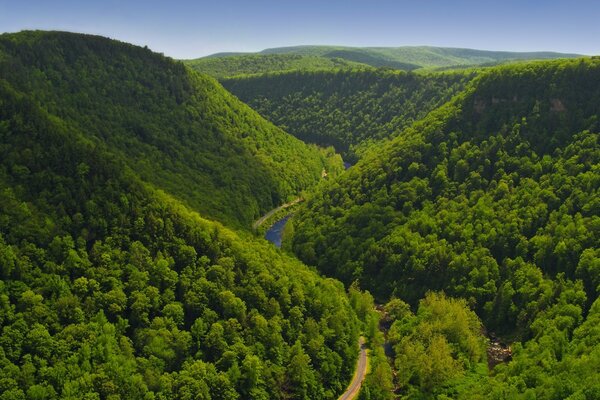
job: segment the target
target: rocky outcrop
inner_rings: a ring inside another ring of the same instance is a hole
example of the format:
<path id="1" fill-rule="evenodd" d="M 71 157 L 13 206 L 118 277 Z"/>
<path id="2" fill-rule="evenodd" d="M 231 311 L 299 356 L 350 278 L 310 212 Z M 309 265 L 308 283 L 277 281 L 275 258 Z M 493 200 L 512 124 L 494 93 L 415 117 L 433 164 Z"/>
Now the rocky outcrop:
<path id="1" fill-rule="evenodd" d="M 510 346 L 503 343 L 497 338 L 491 338 L 487 349 L 487 353 L 488 367 L 491 371 L 496 365 L 510 361 L 512 358 L 512 350 Z"/>

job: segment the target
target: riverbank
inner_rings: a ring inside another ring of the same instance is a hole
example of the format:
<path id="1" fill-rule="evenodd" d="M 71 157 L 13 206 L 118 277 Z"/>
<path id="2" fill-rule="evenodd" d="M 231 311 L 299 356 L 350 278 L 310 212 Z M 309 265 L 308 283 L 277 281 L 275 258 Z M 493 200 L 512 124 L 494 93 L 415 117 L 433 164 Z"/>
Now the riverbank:
<path id="1" fill-rule="evenodd" d="M 260 218 L 254 222 L 252 226 L 253 230 L 258 231 L 259 228 L 265 224 L 268 220 L 272 220 L 274 222 L 279 219 L 276 214 L 293 206 L 305 200 L 301 197 L 298 197 L 290 202 L 283 204 L 280 206 L 271 210 L 265 214 Z M 271 226 L 267 224 L 267 228 L 265 230 Z"/>

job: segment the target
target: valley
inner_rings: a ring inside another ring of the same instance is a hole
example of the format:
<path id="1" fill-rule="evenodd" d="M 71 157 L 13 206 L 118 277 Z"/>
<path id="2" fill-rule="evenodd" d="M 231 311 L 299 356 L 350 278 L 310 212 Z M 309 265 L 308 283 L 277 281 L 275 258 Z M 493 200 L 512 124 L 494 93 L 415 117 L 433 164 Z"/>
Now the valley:
<path id="1" fill-rule="evenodd" d="M 24 31 L 0 36 L 0 399 L 417 399 L 594 399 L 600 397 L 600 139 L 600 59 L 551 52 L 499 52 L 423 46 L 393 48 L 325 46 L 278 47 L 257 53 L 218 55 L 180 62 L 142 47 L 94 35 L 52 31 Z"/>

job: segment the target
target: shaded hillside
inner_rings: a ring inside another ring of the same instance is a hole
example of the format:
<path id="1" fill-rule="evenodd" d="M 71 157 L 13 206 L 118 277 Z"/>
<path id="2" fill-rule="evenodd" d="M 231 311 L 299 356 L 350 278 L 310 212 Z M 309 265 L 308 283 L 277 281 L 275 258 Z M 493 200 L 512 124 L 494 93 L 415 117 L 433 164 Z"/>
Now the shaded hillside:
<path id="1" fill-rule="evenodd" d="M 82 123 L 92 103 L 66 109 L 50 103 L 48 110 L 65 112 L 59 118 L 40 107 L 40 98 L 60 100 L 48 91 L 26 95 L 0 79 L 0 357 L 1 385 L 0 396 L 4 399 L 144 399 L 337 398 L 353 374 L 359 323 L 340 282 L 320 277 L 304 265 L 246 234 L 238 235 L 219 224 L 205 220 L 173 198 L 157 179 L 140 179 L 116 138 L 107 133 L 103 139 L 92 112 L 87 126 Z M 67 49 L 80 45 L 87 49 L 97 41 L 105 47 L 105 40 L 79 37 Z M 148 156 L 145 160 L 150 170 L 160 170 L 162 160 Z M 148 53 L 154 62 L 180 68 Z M 127 63 L 127 58 L 117 50 L 118 63 Z M 129 98 L 114 97 L 114 103 L 127 102 Z M 31 54 L 19 47 L 23 59 Z M 39 76 L 31 83 L 47 82 Z M 46 70 L 48 75 L 56 74 L 55 69 Z M 37 57 L 27 61 L 37 65 Z"/>
<path id="2" fill-rule="evenodd" d="M 385 59 L 377 56 L 368 52 L 357 50 L 335 50 L 325 54 L 324 57 L 334 57 L 361 63 L 375 67 L 386 67 L 401 70 L 409 71 L 417 69 L 422 66 L 401 61 Z"/>
<path id="3" fill-rule="evenodd" d="M 228 93 L 214 79 L 190 71 L 181 64 L 142 48 L 99 37 L 57 32 L 24 32 L 0 36 L 0 76 L 17 89 L 29 95 L 51 114 L 60 118 L 67 124 L 85 132 L 90 140 L 107 145 L 122 157 L 144 179 L 165 189 L 205 215 L 238 226 L 249 226 L 253 219 L 318 181 L 325 162 L 320 153 L 275 127 Z"/>
<path id="4" fill-rule="evenodd" d="M 257 74 L 273 72 L 281 72 L 295 70 L 307 70 L 330 69 L 361 67 L 368 68 L 369 66 L 365 64 L 361 64 L 359 60 L 352 60 L 347 57 L 328 57 L 306 56 L 294 54 L 273 54 L 269 55 L 253 54 L 237 55 L 212 56 L 191 60 L 185 60 L 184 63 L 195 70 L 219 78 L 231 77 L 239 75 Z"/>
<path id="5" fill-rule="evenodd" d="M 391 137 L 410 124 L 447 101 L 463 88 L 465 84 L 475 74 L 446 74 L 422 75 L 384 70 L 329 71 L 297 72 L 225 79 L 221 82 L 227 89 L 271 121 L 293 135 L 305 141 L 327 146 L 332 145 L 350 159 L 355 158 L 354 148 L 365 143 Z"/>

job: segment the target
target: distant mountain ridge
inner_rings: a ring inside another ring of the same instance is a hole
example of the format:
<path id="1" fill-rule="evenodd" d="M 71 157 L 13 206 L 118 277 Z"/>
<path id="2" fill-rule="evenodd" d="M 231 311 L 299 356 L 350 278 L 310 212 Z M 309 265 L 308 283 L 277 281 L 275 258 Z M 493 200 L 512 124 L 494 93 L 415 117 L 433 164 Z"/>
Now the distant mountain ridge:
<path id="1" fill-rule="evenodd" d="M 301 70 L 312 70 L 351 69 L 356 68 L 361 69 L 370 68 L 372 67 L 361 62 L 357 62 L 341 57 L 334 57 L 308 56 L 296 54 L 250 54 L 222 53 L 228 55 L 203 58 L 195 60 L 191 60 L 184 62 L 191 68 L 219 79 L 237 76 L 258 75 L 271 72 L 287 72 Z"/>
<path id="2" fill-rule="evenodd" d="M 350 50 L 372 52 L 389 55 L 398 54 L 417 54 L 426 52 L 453 57 L 471 58 L 478 57 L 489 58 L 488 61 L 497 60 L 543 58 L 572 58 L 581 57 L 582 54 L 553 52 L 549 51 L 523 52 L 501 51 L 486 50 L 452 47 L 420 46 L 376 47 L 329 46 L 325 45 L 303 45 L 297 46 L 270 48 L 261 51 L 260 54 L 276 54 L 289 53 L 311 55 L 324 55 L 332 51 L 341 50 Z"/>
<path id="3" fill-rule="evenodd" d="M 211 73 L 211 71 L 203 68 L 208 59 L 212 68 L 218 68 L 218 61 L 228 64 L 233 56 L 241 61 L 254 58 L 253 63 L 255 70 L 259 58 L 276 55 L 291 55 L 322 58 L 324 63 L 328 60 L 338 59 L 360 64 L 364 67 L 386 67 L 410 71 L 420 69 L 430 69 L 460 67 L 465 67 L 503 63 L 511 61 L 552 59 L 582 57 L 578 54 L 551 52 L 546 51 L 532 52 L 493 51 L 462 48 L 451 48 L 427 46 L 377 47 L 359 47 L 316 45 L 301 45 L 288 47 L 270 48 L 254 53 L 218 53 L 197 59 L 185 61 L 191 66 L 203 72 Z M 252 73 L 257 71 L 247 71 L 243 65 L 237 70 L 228 72 L 228 76 Z M 293 68 L 289 66 L 277 69 L 267 68 L 260 72 L 274 72 L 295 69 L 309 69 L 308 64 L 305 68 Z"/>

